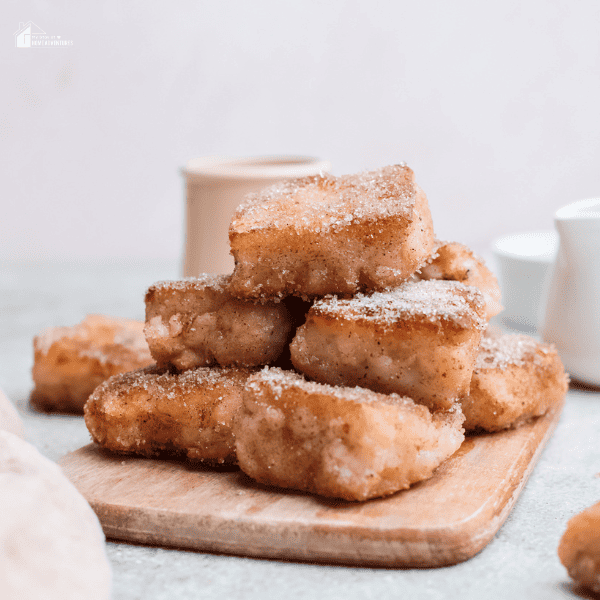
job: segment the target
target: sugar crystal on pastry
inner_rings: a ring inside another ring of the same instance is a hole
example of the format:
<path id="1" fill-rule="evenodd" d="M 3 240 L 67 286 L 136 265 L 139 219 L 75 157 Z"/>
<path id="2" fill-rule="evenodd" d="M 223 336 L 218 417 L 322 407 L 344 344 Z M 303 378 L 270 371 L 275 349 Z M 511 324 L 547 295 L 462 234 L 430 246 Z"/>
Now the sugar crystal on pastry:
<path id="1" fill-rule="evenodd" d="M 469 431 L 479 429 L 492 432 L 516 426 L 534 417 L 545 414 L 548 409 L 562 400 L 568 388 L 568 376 L 553 345 L 538 342 L 533 338 L 523 335 L 485 335 L 482 340 L 476 361 L 471 382 L 469 395 L 461 399 L 465 419 L 465 429 Z"/>
<path id="2" fill-rule="evenodd" d="M 238 299 L 231 294 L 229 287 L 229 276 L 204 274 L 198 277 L 177 281 L 160 282 L 150 287 L 146 295 L 146 318 L 145 335 L 153 357 L 160 366 L 173 366 L 179 370 L 213 365 L 251 367 L 265 364 L 275 361 L 287 347 L 292 326 L 292 317 L 284 303 L 267 302 L 262 304 Z"/>
<path id="3" fill-rule="evenodd" d="M 360 388 L 343 388 L 309 382 L 296 373 L 275 368 L 265 368 L 249 378 L 245 388 L 243 406 L 235 422 L 236 450 L 239 465 L 245 473 L 262 483 L 308 491 L 322 495 L 350 500 L 361 500 L 388 495 L 430 477 L 438 466 L 458 449 L 464 438 L 462 426 L 463 417 L 458 404 L 448 411 L 432 414 L 427 408 L 396 394 L 384 395 Z"/>
<path id="4" fill-rule="evenodd" d="M 85 422 L 93 440 L 104 448 L 118 452 L 155 456 L 162 453 L 181 454 L 191 459 L 215 463 L 235 461 L 232 421 L 241 405 L 244 384 L 251 371 L 246 369 L 201 367 L 181 373 L 172 373 L 153 367 L 112 377 L 93 392 L 85 406 Z"/>
<path id="5" fill-rule="evenodd" d="M 253 298 L 271 298 L 292 295 L 311 297 L 332 293 L 349 295 L 362 290 L 379 290 L 396 285 L 410 277 L 425 261 L 430 254 L 434 243 L 433 227 L 426 196 L 416 184 L 412 170 L 404 165 L 394 165 L 374 171 L 340 177 L 326 175 L 282 182 L 250 196 L 236 211 L 229 230 L 231 248 L 236 264 L 231 283 L 234 293 L 240 297 Z"/>
<path id="6" fill-rule="evenodd" d="M 308 313 L 306 323 L 298 329 L 291 346 L 291 356 L 294 367 L 314 380 L 332 385 L 361 386 L 383 393 L 396 393 L 409 396 L 435 410 L 450 408 L 459 396 L 468 394 L 472 371 L 485 322 L 483 297 L 478 289 L 451 281 L 406 282 L 393 290 L 345 299 L 331 296 L 316 301 Z"/>
<path id="7" fill-rule="evenodd" d="M 31 403 L 39 409 L 53 411 L 82 412 L 85 402 L 96 386 L 111 376 L 150 365 L 152 361 L 143 333 L 143 323 L 138 321 L 97 315 L 89 315 L 80 323 L 71 327 L 55 327 L 47 329 L 34 338 L 34 361 L 32 376 L 35 385 L 30 397 Z"/>
<path id="8" fill-rule="evenodd" d="M 490 318 L 503 310 L 501 303 L 501 294 L 497 279 L 487 267 L 484 261 L 466 246 L 455 242 L 438 242 L 427 264 L 420 269 L 417 275 L 419 279 L 428 280 L 432 279 L 460 281 L 466 285 L 477 287 L 484 296 L 486 307 L 486 318 Z"/>

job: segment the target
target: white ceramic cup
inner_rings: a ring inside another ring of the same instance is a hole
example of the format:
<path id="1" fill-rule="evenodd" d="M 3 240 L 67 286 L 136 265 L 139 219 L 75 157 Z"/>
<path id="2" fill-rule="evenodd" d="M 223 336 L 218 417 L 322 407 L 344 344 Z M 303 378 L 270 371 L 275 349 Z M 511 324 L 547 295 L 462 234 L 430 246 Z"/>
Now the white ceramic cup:
<path id="1" fill-rule="evenodd" d="M 558 249 L 558 237 L 555 231 L 539 231 L 512 234 L 496 239 L 493 245 L 494 254 L 499 268 L 499 278 L 504 310 L 499 316 L 504 325 L 512 329 L 533 333 L 540 329 L 543 317 L 548 277 Z"/>
<path id="2" fill-rule="evenodd" d="M 326 173 L 332 168 L 328 161 L 306 156 L 278 156 L 235 158 L 215 156 L 191 159 L 182 170 L 186 183 L 186 195 L 187 201 L 185 251 L 183 273 L 185 277 L 196 276 L 201 273 L 232 273 L 235 261 L 230 254 L 228 231 L 230 222 L 236 208 L 241 202 L 245 195 L 282 180 Z"/>

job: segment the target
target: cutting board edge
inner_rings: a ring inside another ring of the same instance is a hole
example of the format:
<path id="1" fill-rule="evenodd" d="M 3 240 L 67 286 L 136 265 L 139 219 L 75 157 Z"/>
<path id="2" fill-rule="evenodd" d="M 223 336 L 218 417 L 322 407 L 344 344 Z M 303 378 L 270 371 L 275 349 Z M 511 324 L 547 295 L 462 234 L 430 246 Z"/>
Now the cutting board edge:
<path id="1" fill-rule="evenodd" d="M 139 543 L 251 557 L 317 563 L 390 568 L 413 567 L 439 567 L 460 563 L 473 557 L 488 545 L 508 517 L 547 443 L 558 423 L 563 403 L 544 418 L 548 423 L 547 430 L 526 459 L 527 467 L 511 485 L 501 500 L 496 502 L 501 508 L 498 515 L 480 511 L 466 520 L 447 526 L 416 530 L 405 528 L 372 529 L 332 522 L 324 524 L 296 524 L 293 546 L 273 544 L 273 534 L 269 535 L 269 525 L 254 520 L 235 518 L 233 535 L 223 536 L 223 532 L 232 527 L 232 521 L 220 516 L 204 515 L 198 520 L 203 521 L 202 540 L 196 535 L 174 535 L 173 530 L 181 530 L 181 522 L 166 535 L 161 535 L 160 531 L 166 520 L 177 521 L 177 513 L 164 509 L 145 508 L 137 519 L 131 507 L 102 502 L 93 498 L 87 498 L 96 513 L 108 538 Z M 60 462 L 66 464 L 69 456 L 83 452 L 86 446 L 63 457 Z M 435 538 L 438 542 L 434 553 L 427 541 Z M 340 548 L 353 548 L 353 553 L 340 555 Z M 240 539 L 240 531 L 248 537 Z M 221 537 L 212 534 L 221 531 Z M 443 545 L 439 543 L 440 538 L 445 540 Z"/>
<path id="2" fill-rule="evenodd" d="M 103 520 L 104 506 L 92 502 L 92 507 L 98 515 L 107 539 L 111 540 L 174 548 L 264 559 L 272 559 L 311 563 L 384 568 L 407 568 L 411 567 L 428 568 L 448 566 L 468 560 L 485 548 L 497 532 L 505 518 L 498 519 L 496 523 L 488 524 L 485 530 L 479 529 L 475 538 L 465 540 L 464 532 L 448 535 L 443 546 L 439 542 L 433 550 L 426 538 L 421 540 L 396 538 L 391 536 L 378 539 L 365 538 L 357 540 L 355 528 L 348 533 L 340 530 L 318 535 L 314 527 L 296 533 L 293 545 L 268 544 L 251 538 L 241 539 L 239 523 L 236 539 L 210 536 L 204 530 L 202 537 L 167 534 L 161 534 L 158 528 L 130 527 L 125 528 Z M 443 528 L 430 531 L 432 537 L 444 533 Z M 351 548 L 355 551 L 349 554 L 344 548 Z M 260 537 L 268 537 L 267 531 Z"/>
<path id="3" fill-rule="evenodd" d="M 168 547 L 271 559 L 278 559 L 313 563 L 386 568 L 413 567 L 427 568 L 449 566 L 472 558 L 487 546 L 508 517 L 533 468 L 534 464 L 512 489 L 508 501 L 502 503 L 502 511 L 490 519 L 488 512 L 480 512 L 471 518 L 449 526 L 415 530 L 408 528 L 372 529 L 331 522 L 320 524 L 295 524 L 292 545 L 274 543 L 268 523 L 257 523 L 249 519 L 237 519 L 234 532 L 227 536 L 232 524 L 227 518 L 205 515 L 202 519 L 202 538 L 196 533 L 183 536 L 181 524 L 176 523 L 178 515 L 168 510 L 147 508 L 136 518 L 127 507 L 90 500 L 90 504 L 98 516 L 107 538 Z M 281 532 L 277 539 L 289 541 Z M 161 533 L 165 526 L 170 533 L 166 535 Z M 123 519 L 118 513 L 128 515 Z"/>

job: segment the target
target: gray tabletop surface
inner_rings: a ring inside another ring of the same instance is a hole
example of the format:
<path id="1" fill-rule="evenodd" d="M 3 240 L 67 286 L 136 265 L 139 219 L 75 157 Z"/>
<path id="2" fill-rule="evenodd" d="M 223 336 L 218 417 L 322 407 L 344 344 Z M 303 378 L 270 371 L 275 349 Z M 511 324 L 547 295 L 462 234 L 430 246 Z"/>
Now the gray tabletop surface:
<path id="1" fill-rule="evenodd" d="M 542 599 L 587 597 L 573 586 L 557 557 L 556 548 L 570 516 L 600 500 L 600 393 L 581 389 L 570 390 L 561 420 L 506 523 L 488 546 L 475 557 L 457 566 L 435 569 L 377 569 L 292 563 L 108 542 L 107 550 L 113 569 L 114 600 L 209 598 L 246 599 L 272 598 L 289 600 L 309 598 L 354 599 L 410 598 L 415 599 L 470 598 Z M 0 263 L 0 386 L 15 403 L 24 421 L 26 438 L 53 461 L 91 441 L 81 417 L 42 415 L 28 408 L 28 395 L 31 390 L 32 338 L 46 327 L 75 324 L 90 312 L 143 319 L 145 289 L 157 280 L 178 278 L 179 264 L 139 263 L 44 263 L 30 264 Z"/>

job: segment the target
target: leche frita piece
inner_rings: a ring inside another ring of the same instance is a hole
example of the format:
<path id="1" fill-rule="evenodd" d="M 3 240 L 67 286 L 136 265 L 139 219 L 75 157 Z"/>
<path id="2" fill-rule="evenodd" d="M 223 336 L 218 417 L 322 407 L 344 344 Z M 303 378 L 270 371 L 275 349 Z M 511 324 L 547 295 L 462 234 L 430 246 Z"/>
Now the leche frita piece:
<path id="1" fill-rule="evenodd" d="M 567 570 L 569 575 L 575 583 L 596 593 L 600 593 L 600 502 L 573 516 L 567 524 L 567 528 L 562 537 L 558 549 L 558 557 Z"/>
<path id="2" fill-rule="evenodd" d="M 351 295 L 359 291 L 380 290 L 397 285 L 411 276 L 431 254 L 434 242 L 433 226 L 426 196 L 416 184 L 412 170 L 401 164 L 363 173 L 338 177 L 327 175 L 311 177 L 279 183 L 260 192 L 250 195 L 236 211 L 229 230 L 231 248 L 236 264 L 230 285 L 237 297 L 267 299 L 291 295 L 313 297 L 329 294 Z"/>
<path id="3" fill-rule="evenodd" d="M 467 431 L 482 430 L 492 432 L 517 426 L 535 417 L 545 414 L 549 408 L 559 403 L 567 392 L 569 379 L 554 346 L 538 342 L 534 339 L 524 335 L 483 335 L 471 382 L 469 396 L 461 399 L 462 408 L 466 418 L 464 426 Z"/>
<path id="4" fill-rule="evenodd" d="M 458 281 L 467 285 L 477 287 L 484 296 L 486 308 L 486 316 L 488 320 L 502 311 L 500 287 L 494 274 L 488 269 L 483 260 L 474 253 L 465 245 L 454 242 L 442 242 L 438 241 L 428 263 L 421 268 L 417 278 L 424 280 L 447 280 Z"/>
<path id="5" fill-rule="evenodd" d="M 113 375 L 145 367 L 153 362 L 143 334 L 144 324 L 139 321 L 89 314 L 81 323 L 71 327 L 66 326 L 49 328 L 34 338 L 34 361 L 32 376 L 35 386 L 30 396 L 30 403 L 40 410 L 63 412 L 82 413 L 85 402 L 96 386 Z"/>
<path id="6" fill-rule="evenodd" d="M 177 374 L 165 372 L 155 367 L 140 370 L 116 376 L 101 384 L 90 397 L 85 406 L 85 422 L 94 442 L 111 451 L 152 457 L 163 454 L 186 456 L 190 459 L 214 464 L 235 462 L 234 442 L 232 430 L 233 419 L 241 405 L 244 385 L 251 371 L 237 368 L 200 368 Z"/>
<path id="7" fill-rule="evenodd" d="M 146 325 L 144 330 L 150 350 L 159 367 L 172 366 L 181 371 L 202 366 L 228 366 L 251 367 L 267 364 L 276 360 L 287 347 L 292 329 L 292 318 L 284 303 L 267 302 L 263 304 L 240 300 L 232 296 L 229 287 L 229 275 L 205 275 L 191 279 L 161 282 L 150 287 L 146 294 Z"/>
<path id="8" fill-rule="evenodd" d="M 458 449 L 464 439 L 463 416 L 457 403 L 449 411 L 433 413 L 404 396 L 379 394 L 362 388 L 341 388 L 306 381 L 300 374 L 275 368 L 265 368 L 250 377 L 245 388 L 243 406 L 235 422 L 236 451 L 240 468 L 247 474 L 261 483 L 312 492 L 323 496 L 360 501 L 391 494 L 432 476 L 435 469 Z"/>
<path id="9" fill-rule="evenodd" d="M 316 381 L 332 385 L 359 386 L 383 393 L 395 393 L 408 396 L 434 410 L 449 410 L 459 397 L 467 395 L 480 340 L 486 324 L 482 294 L 475 288 L 451 281 L 422 281 L 405 283 L 391 291 L 342 299 L 332 296 L 316 301 L 308 312 L 306 323 L 298 329 L 291 345 L 291 356 L 294 367 Z"/>

